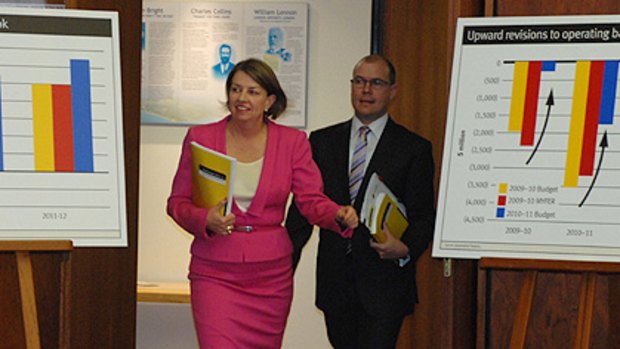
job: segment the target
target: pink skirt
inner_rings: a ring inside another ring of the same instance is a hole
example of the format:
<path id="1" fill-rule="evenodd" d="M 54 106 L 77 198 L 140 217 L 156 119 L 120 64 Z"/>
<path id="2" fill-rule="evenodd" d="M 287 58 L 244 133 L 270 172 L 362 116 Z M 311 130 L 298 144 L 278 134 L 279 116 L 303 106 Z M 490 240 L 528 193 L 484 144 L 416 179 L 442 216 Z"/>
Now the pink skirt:
<path id="1" fill-rule="evenodd" d="M 291 257 L 287 257 L 272 261 L 245 263 L 236 263 L 212 261 L 193 257 L 190 264 L 191 299 L 193 315 L 198 339 L 201 349 L 281 349 L 283 335 L 292 300 L 293 286 Z"/>

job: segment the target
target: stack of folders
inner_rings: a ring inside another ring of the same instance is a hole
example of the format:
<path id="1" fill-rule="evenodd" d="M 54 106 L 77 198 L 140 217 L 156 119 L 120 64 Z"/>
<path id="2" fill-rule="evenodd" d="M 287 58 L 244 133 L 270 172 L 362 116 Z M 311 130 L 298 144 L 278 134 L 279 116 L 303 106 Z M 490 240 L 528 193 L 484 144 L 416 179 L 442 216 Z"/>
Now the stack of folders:
<path id="1" fill-rule="evenodd" d="M 377 173 L 373 173 L 369 182 L 364 198 L 364 203 L 361 212 L 361 217 L 362 223 L 366 225 L 374 239 L 379 242 L 383 243 L 386 239 L 383 229 L 385 224 L 393 236 L 400 239 L 408 225 L 406 214 L 406 209 L 385 183 L 381 180 Z"/>
<path id="2" fill-rule="evenodd" d="M 192 182 L 193 186 L 192 197 L 193 202 L 198 206 L 208 208 L 214 207 L 223 200 L 228 199 L 222 215 L 230 214 L 233 196 L 233 180 L 235 172 L 236 159 L 225 154 L 213 150 L 203 146 L 195 142 L 191 142 L 192 166 Z"/>

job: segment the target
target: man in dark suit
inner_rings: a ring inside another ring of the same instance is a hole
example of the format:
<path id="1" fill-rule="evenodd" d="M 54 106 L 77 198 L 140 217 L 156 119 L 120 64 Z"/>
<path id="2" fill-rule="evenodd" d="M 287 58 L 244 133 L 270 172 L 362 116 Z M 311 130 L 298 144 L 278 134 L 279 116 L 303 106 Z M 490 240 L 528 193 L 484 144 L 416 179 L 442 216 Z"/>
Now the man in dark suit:
<path id="1" fill-rule="evenodd" d="M 352 203 L 359 213 L 370 177 L 375 171 L 405 206 L 409 224 L 401 239 L 397 239 L 384 227 L 388 239 L 382 243 L 374 241 L 366 227 L 362 225 L 355 230 L 351 239 L 345 239 L 332 232 L 321 230 L 317 262 L 316 306 L 324 312 L 329 341 L 337 349 L 371 349 L 394 348 L 404 317 L 412 312 L 417 299 L 415 272 L 415 262 L 427 247 L 432 237 L 435 216 L 433 179 L 434 167 L 430 142 L 404 128 L 389 117 L 388 107 L 396 92 L 396 75 L 393 65 L 381 55 L 371 55 L 361 59 L 354 68 L 351 83 L 351 99 L 355 114 L 352 119 L 311 133 L 310 138 L 314 159 L 321 170 L 325 193 L 333 200 L 342 205 Z M 302 218 L 294 204 L 290 208 L 286 224 L 294 246 L 294 264 L 298 262 L 302 248 L 309 238 L 313 228 Z M 362 168 L 361 182 L 356 182 L 349 174 L 360 171 L 352 168 Z M 368 127 L 364 133 L 357 130 L 364 126 Z"/>

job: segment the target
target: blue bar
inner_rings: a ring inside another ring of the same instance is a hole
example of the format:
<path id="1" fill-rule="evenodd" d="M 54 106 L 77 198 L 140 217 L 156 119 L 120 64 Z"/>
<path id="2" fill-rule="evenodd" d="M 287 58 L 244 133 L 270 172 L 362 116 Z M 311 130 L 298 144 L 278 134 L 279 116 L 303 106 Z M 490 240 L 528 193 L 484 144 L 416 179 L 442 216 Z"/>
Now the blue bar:
<path id="1" fill-rule="evenodd" d="M 542 64 L 542 71 L 555 71 L 556 69 L 556 62 L 554 61 L 543 61 Z"/>
<path id="2" fill-rule="evenodd" d="M 497 209 L 496 218 L 504 218 L 505 216 L 505 208 L 501 207 L 498 207 Z"/>
<path id="3" fill-rule="evenodd" d="M 618 61 L 606 61 L 605 63 L 603 80 L 601 98 L 600 114 L 599 119 L 599 124 L 605 124 L 609 125 L 613 124 L 613 120 L 615 105 L 618 75 Z"/>
<path id="4" fill-rule="evenodd" d="M 79 60 L 75 59 L 70 61 L 71 73 L 71 93 L 73 118 L 74 158 L 75 172 L 94 172 L 94 159 L 92 133 L 91 85 L 90 82 L 90 66 L 88 60 Z"/>

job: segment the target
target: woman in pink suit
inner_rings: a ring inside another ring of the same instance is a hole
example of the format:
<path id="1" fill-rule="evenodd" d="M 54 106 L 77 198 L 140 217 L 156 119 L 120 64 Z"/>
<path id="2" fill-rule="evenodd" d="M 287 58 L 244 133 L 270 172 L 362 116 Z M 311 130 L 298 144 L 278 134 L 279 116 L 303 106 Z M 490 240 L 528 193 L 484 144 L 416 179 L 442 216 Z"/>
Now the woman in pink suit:
<path id="1" fill-rule="evenodd" d="M 280 348 L 292 298 L 293 287 L 292 272 L 292 244 L 283 223 L 289 193 L 294 193 L 297 206 L 310 222 L 348 236 L 358 224 L 357 214 L 351 206 L 340 206 L 328 199 L 323 193 L 320 173 L 312 158 L 311 150 L 304 132 L 271 122 L 286 109 L 287 100 L 273 71 L 264 62 L 254 59 L 238 62 L 226 80 L 227 104 L 230 114 L 219 122 L 191 127 L 184 140 L 180 161 L 173 183 L 167 207 L 168 214 L 182 227 L 194 236 L 189 274 L 193 315 L 201 349 Z M 190 144 L 193 140 L 211 149 L 230 155 L 237 159 L 232 212 L 224 217 L 219 212 L 225 201 L 212 209 L 201 208 L 192 203 L 192 181 Z"/>

